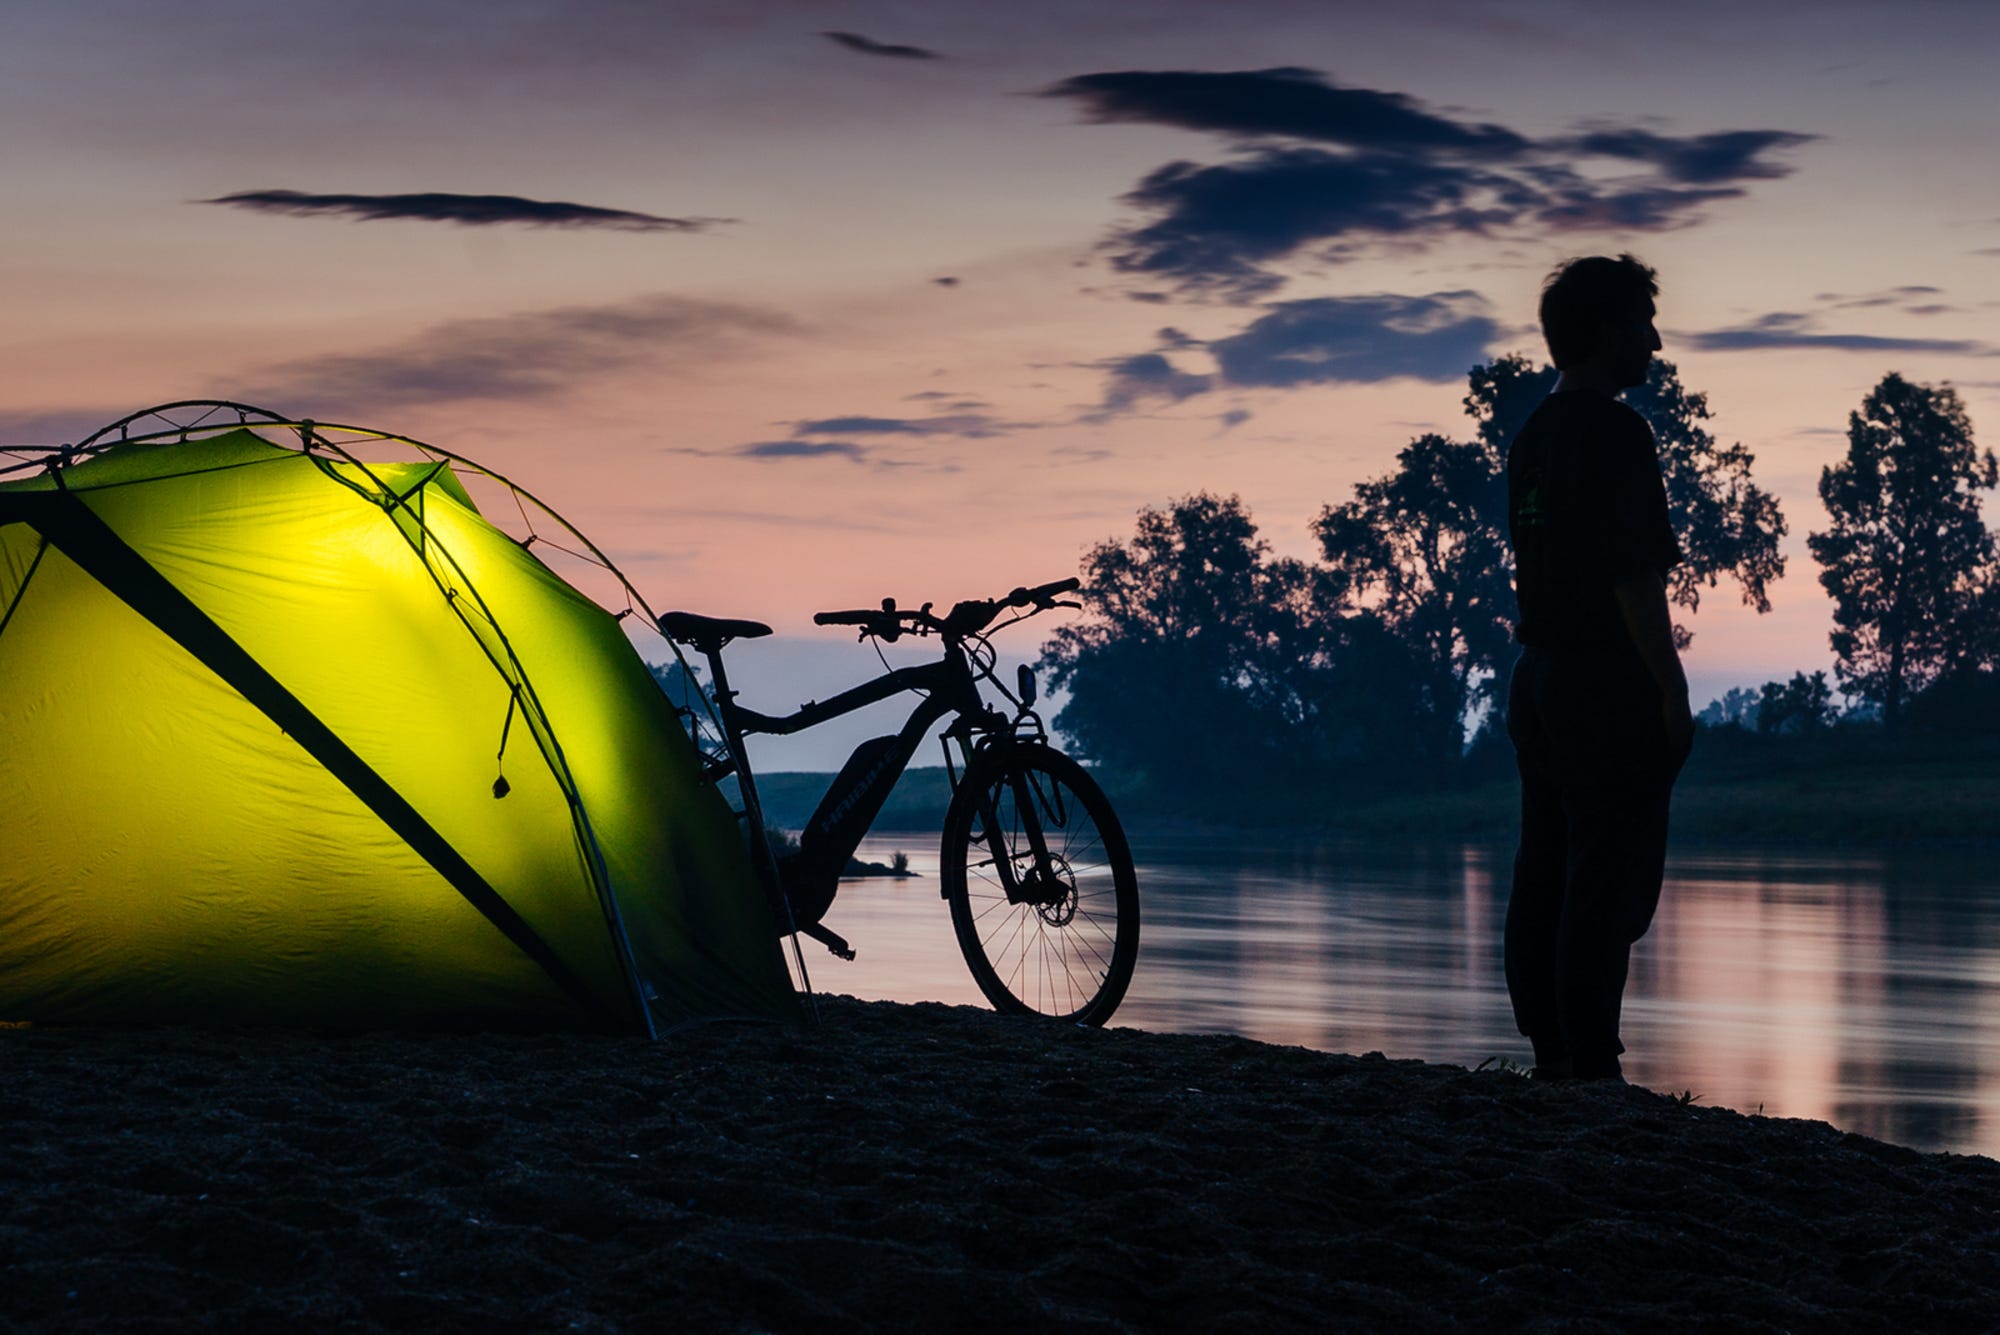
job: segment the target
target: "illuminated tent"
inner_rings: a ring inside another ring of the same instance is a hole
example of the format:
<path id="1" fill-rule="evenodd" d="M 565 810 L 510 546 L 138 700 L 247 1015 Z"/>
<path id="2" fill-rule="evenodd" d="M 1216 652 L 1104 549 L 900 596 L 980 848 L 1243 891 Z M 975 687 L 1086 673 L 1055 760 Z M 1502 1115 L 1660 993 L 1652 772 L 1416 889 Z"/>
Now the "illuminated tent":
<path id="1" fill-rule="evenodd" d="M 558 576 L 536 553 L 564 549 L 592 562 L 633 603 L 630 585 L 573 530 L 499 476 L 446 453 L 379 433 L 284 422 L 236 405 L 172 405 L 44 453 L 0 481 L 0 1020 L 566 1027 L 652 1032 L 700 1016 L 788 1016 L 795 1005 L 772 910 L 747 860 L 733 813 L 703 773 L 699 753 L 617 618 Z M 465 484 L 474 480 L 518 511 L 528 531 L 510 536 L 481 514 Z M 238 419 L 226 425 L 172 425 L 174 411 Z M 166 421 L 168 430 L 133 435 L 131 424 Z M 356 450 L 414 456 L 364 463 Z"/>

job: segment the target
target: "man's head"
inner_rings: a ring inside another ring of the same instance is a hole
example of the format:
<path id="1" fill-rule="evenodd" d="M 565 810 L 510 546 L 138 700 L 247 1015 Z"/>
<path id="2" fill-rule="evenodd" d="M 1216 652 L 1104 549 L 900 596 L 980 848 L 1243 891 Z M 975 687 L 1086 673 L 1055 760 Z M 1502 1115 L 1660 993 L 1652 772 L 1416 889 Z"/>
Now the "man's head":
<path id="1" fill-rule="evenodd" d="M 1650 355 L 1662 346 L 1653 322 L 1658 285 L 1655 272 L 1628 253 L 1617 257 L 1593 256 L 1568 261 L 1555 270 L 1545 282 L 1540 304 L 1540 320 L 1553 362 L 1560 371 L 1598 371 L 1619 389 L 1645 383 Z"/>

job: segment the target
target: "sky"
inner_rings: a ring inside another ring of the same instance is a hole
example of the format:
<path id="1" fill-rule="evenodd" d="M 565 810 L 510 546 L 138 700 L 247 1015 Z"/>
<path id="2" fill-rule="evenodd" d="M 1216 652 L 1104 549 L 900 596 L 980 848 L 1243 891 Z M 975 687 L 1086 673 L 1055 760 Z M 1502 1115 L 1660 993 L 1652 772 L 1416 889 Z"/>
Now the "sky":
<path id="1" fill-rule="evenodd" d="M 1072 574 L 1090 545 L 1130 534 L 1136 510 L 1200 490 L 1239 494 L 1278 553 L 1312 556 L 1307 524 L 1424 431 L 1470 434 L 1459 404 L 1470 365 L 1510 350 L 1542 355 L 1532 313 L 1542 277 L 1565 256 L 1632 251 L 1660 269 L 1663 353 L 1710 402 L 1717 437 L 1746 444 L 1791 526 L 1771 614 L 1754 615 L 1725 584 L 1689 619 L 1695 705 L 1727 688 L 1830 665 L 1829 614 L 1804 538 L 1825 523 L 1815 483 L 1845 448 L 1845 418 L 1886 371 L 1959 388 L 1977 429 L 2000 418 L 2000 180 L 1989 169 L 2000 98 L 1990 67 L 2000 9 L 1972 2 L 1588 4 L 1557 0 L 907 3 L 585 0 L 13 0 L 0 10 L 0 292 L 0 443 L 60 443 L 153 402 L 215 396 L 426 439 L 513 476 L 596 539 L 655 606 L 767 620 L 780 634 L 731 658 L 746 695 L 774 708 L 863 675 L 874 658 L 808 621 L 814 609 L 983 596 Z M 842 747 L 788 752 L 787 764 L 837 763 Z M 1043 621 L 1000 647 L 1032 657 Z"/>

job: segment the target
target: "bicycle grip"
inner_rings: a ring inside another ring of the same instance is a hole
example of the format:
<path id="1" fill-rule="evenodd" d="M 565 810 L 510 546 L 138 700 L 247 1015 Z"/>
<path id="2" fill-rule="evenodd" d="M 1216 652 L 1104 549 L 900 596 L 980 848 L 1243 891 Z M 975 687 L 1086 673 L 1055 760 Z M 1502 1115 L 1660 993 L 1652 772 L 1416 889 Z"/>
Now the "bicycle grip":
<path id="1" fill-rule="evenodd" d="M 880 621 L 885 616 L 880 610 L 844 610 L 816 612 L 812 618 L 814 624 L 823 626 L 832 625 L 850 625 L 861 626 L 870 625 Z"/>
<path id="2" fill-rule="evenodd" d="M 1032 588 L 1019 587 L 1012 591 L 1006 601 L 1013 606 L 1025 606 L 1031 603 L 1043 603 L 1060 594 L 1080 589 L 1081 579 L 1073 577 L 1068 579 L 1053 582 Z"/>

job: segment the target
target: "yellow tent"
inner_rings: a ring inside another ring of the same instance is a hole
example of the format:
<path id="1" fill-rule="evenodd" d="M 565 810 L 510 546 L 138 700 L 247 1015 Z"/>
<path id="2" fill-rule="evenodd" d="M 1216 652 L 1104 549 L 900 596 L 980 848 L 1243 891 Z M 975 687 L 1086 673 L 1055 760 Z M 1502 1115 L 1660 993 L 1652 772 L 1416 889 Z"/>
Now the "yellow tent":
<path id="1" fill-rule="evenodd" d="M 572 1025 L 643 1032 L 701 1016 L 790 1014 L 794 1003 L 772 910 L 751 869 L 732 813 L 709 781 L 681 720 L 615 619 L 479 513 L 449 456 L 418 446 L 413 460 L 363 463 L 337 429 L 271 422 L 242 409 L 243 425 L 112 441 L 47 454 L 29 476 L 0 483 L 0 1019 L 70 1022 L 182 1021 L 416 1026 Z M 401 439 L 351 431 L 369 444 Z"/>

